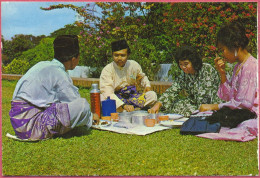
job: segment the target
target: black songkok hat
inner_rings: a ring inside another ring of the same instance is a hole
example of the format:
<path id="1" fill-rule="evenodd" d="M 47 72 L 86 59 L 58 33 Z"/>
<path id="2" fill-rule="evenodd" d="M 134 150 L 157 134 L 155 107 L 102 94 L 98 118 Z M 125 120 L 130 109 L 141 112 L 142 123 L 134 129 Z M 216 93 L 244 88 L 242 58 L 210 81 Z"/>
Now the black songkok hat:
<path id="1" fill-rule="evenodd" d="M 111 43 L 112 47 L 112 52 L 119 51 L 123 49 L 128 49 L 128 53 L 130 53 L 130 49 L 126 41 L 127 40 L 118 40 L 120 41 L 115 41 Z"/>
<path id="2" fill-rule="evenodd" d="M 53 56 L 59 60 L 64 61 L 64 62 L 79 54 L 79 49 L 78 36 L 76 35 L 60 35 L 55 39 L 53 43 L 54 47 L 54 50 L 55 56 Z"/>

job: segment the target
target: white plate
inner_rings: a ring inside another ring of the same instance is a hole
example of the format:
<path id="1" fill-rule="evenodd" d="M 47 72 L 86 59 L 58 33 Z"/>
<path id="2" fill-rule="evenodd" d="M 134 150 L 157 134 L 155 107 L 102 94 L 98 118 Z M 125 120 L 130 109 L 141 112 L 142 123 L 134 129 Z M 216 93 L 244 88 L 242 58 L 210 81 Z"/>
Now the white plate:
<path id="1" fill-rule="evenodd" d="M 102 126 L 109 126 L 113 123 L 110 121 L 104 120 L 100 120 L 100 121 L 99 125 Z"/>
<path id="2" fill-rule="evenodd" d="M 168 118 L 171 120 L 176 120 L 182 117 L 183 117 L 183 115 L 177 114 L 165 114 L 170 117 Z"/>
<path id="3" fill-rule="evenodd" d="M 162 121 L 161 120 L 160 125 L 168 127 L 180 127 L 185 121 L 189 119 L 190 118 L 183 118 L 179 120 L 172 120 Z"/>
<path id="4" fill-rule="evenodd" d="M 183 121 L 179 122 L 180 121 L 176 122 L 178 121 L 168 120 L 166 121 L 162 121 L 161 120 L 160 125 L 168 127 L 181 126 L 183 123 Z"/>

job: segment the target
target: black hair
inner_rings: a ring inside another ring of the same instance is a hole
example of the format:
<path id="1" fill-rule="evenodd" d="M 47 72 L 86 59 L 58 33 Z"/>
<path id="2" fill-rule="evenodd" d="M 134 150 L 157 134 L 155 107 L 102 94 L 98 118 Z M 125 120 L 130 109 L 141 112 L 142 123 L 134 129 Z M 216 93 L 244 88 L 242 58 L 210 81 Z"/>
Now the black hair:
<path id="1" fill-rule="evenodd" d="M 53 43 L 54 49 L 54 58 L 55 58 L 61 62 L 63 62 L 61 63 L 71 60 L 74 56 L 76 59 L 79 55 L 79 49 L 78 36 L 76 35 L 60 35 L 55 39 Z"/>
<path id="2" fill-rule="evenodd" d="M 116 51 L 119 51 L 123 49 L 127 49 L 127 53 L 130 54 L 131 52 L 131 51 L 128 45 L 126 40 L 124 39 L 120 39 L 122 40 L 113 41 L 111 44 L 112 49 L 112 53 Z"/>
<path id="3" fill-rule="evenodd" d="M 237 21 L 231 23 L 226 25 L 219 30 L 217 34 L 216 46 L 223 45 L 227 47 L 228 49 L 232 51 L 241 47 L 242 49 L 246 49 L 249 43 L 249 39 L 247 38 L 245 29 L 241 23 Z"/>
<path id="4" fill-rule="evenodd" d="M 185 60 L 189 60 L 192 64 L 193 67 L 196 72 L 198 72 L 202 67 L 202 59 L 196 50 L 196 49 L 190 46 L 185 46 L 183 47 L 182 47 L 178 49 L 177 50 L 175 56 L 175 60 L 179 67 L 180 69 L 179 62 L 180 61 Z"/>

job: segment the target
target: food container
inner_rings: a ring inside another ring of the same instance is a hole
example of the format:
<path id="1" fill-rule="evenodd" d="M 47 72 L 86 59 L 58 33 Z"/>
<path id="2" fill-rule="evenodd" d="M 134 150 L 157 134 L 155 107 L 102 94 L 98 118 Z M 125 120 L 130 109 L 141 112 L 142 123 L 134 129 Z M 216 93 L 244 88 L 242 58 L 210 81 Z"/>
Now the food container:
<path id="1" fill-rule="evenodd" d="M 123 113 L 119 113 L 119 121 L 117 122 L 124 123 L 131 123 L 132 121 L 132 117 L 130 112 L 121 112 Z"/>
<path id="2" fill-rule="evenodd" d="M 149 114 L 144 112 L 136 112 L 132 114 L 132 124 L 136 125 L 145 126 L 145 118 L 146 120 L 149 116 Z"/>
<path id="3" fill-rule="evenodd" d="M 103 116 L 102 115 L 101 120 L 111 121 L 111 117 L 109 116 Z"/>
<path id="4" fill-rule="evenodd" d="M 130 112 L 132 113 L 132 115 L 139 113 L 149 113 L 147 111 L 143 110 L 138 110 Z"/>
<path id="5" fill-rule="evenodd" d="M 156 123 L 156 119 L 146 118 L 145 121 L 145 126 L 150 127 L 154 127 Z"/>
<path id="6" fill-rule="evenodd" d="M 169 116 L 167 115 L 162 115 L 158 117 L 159 121 L 165 121 L 169 120 Z"/>
<path id="7" fill-rule="evenodd" d="M 118 113 L 111 113 L 111 119 L 114 121 L 118 122 L 119 118 L 119 117 Z"/>
<path id="8" fill-rule="evenodd" d="M 109 95 L 106 100 L 102 101 L 102 115 L 105 116 L 110 116 L 112 112 L 113 113 L 116 113 L 116 101 L 112 99 L 110 99 Z"/>

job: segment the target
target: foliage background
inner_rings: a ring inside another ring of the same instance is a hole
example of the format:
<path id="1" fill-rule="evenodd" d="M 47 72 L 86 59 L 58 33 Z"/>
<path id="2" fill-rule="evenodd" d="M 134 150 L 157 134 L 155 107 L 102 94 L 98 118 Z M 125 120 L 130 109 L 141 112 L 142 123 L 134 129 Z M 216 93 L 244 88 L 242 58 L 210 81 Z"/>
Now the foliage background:
<path id="1" fill-rule="evenodd" d="M 110 45 L 112 41 L 124 38 L 127 40 L 132 50 L 130 58 L 137 61 L 142 66 L 143 70 L 148 76 L 153 81 L 161 63 L 168 63 L 172 64 L 176 48 L 186 45 L 195 46 L 205 61 L 213 65 L 213 59 L 216 54 L 216 34 L 220 27 L 227 23 L 238 20 L 244 24 L 247 35 L 250 40 L 251 53 L 256 57 L 257 51 L 256 39 L 257 31 L 257 2 L 207 2 L 203 3 L 199 2 L 160 3 L 138 2 L 96 2 L 94 7 L 87 3 L 84 7 L 79 7 L 69 4 L 65 5 L 61 4 L 48 7 L 42 7 L 42 10 L 50 10 L 64 8 L 68 8 L 74 10 L 83 17 L 83 21 L 77 21 L 73 24 L 69 24 L 62 28 L 52 33 L 48 38 L 54 38 L 58 35 L 63 34 L 78 34 L 80 39 L 81 55 L 80 65 L 85 65 L 98 68 L 92 77 L 99 77 L 101 71 L 104 66 L 112 61 Z M 16 45 L 10 45 L 10 41 L 4 41 L 4 54 L 7 59 L 5 63 L 4 72 L 11 73 L 14 71 L 5 70 L 8 65 L 16 65 L 16 63 L 10 63 L 13 58 L 29 62 L 29 67 L 39 61 L 52 59 L 51 40 L 47 41 L 39 43 L 28 43 L 24 48 L 17 52 L 12 48 Z M 171 73 L 174 78 L 180 71 L 176 64 L 173 64 Z M 16 44 L 18 36 L 11 41 Z M 38 47 L 35 51 L 30 49 Z M 40 51 L 38 55 L 36 51 Z"/>

